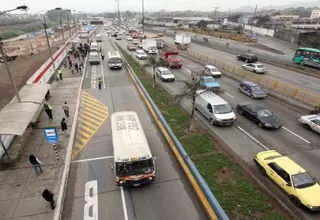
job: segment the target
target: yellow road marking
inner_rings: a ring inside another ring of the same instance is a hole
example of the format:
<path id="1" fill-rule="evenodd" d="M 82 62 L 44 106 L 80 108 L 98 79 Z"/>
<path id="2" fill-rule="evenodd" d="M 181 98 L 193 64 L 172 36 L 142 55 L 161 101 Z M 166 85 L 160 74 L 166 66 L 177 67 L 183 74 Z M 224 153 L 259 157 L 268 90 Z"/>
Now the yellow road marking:
<path id="1" fill-rule="evenodd" d="M 108 107 L 96 99 L 88 93 L 82 90 L 79 114 L 77 125 L 78 127 L 75 140 L 72 151 L 72 159 L 74 159 L 78 154 L 86 145 L 88 142 L 98 130 L 109 116 Z"/>

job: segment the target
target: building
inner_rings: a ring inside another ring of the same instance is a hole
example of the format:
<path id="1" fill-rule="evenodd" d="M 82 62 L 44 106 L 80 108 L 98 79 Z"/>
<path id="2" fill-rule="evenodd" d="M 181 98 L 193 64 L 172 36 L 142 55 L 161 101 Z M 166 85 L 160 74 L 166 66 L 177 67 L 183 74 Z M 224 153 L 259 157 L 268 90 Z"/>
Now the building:
<path id="1" fill-rule="evenodd" d="M 207 24 L 208 22 L 208 24 L 213 22 L 213 20 L 208 18 L 209 17 L 174 17 L 172 20 L 172 22 L 176 24 L 187 25 L 194 25 L 201 21 L 205 21 Z"/>
<path id="2" fill-rule="evenodd" d="M 310 17 L 312 19 L 316 18 L 320 18 L 320 10 L 313 10 Z"/>
<path id="3" fill-rule="evenodd" d="M 272 16 L 271 19 L 275 21 L 284 22 L 294 20 L 299 18 L 299 16 L 297 15 L 275 15 L 277 16 Z"/>

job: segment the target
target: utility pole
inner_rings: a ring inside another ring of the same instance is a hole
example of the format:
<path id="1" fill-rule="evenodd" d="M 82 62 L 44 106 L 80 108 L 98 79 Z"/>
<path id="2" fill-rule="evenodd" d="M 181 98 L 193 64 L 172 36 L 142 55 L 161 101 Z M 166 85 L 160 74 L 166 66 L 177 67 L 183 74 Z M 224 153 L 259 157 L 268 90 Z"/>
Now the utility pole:
<path id="1" fill-rule="evenodd" d="M 118 11 L 118 18 L 119 26 L 121 23 L 121 17 L 119 4 L 119 0 L 116 0 Z"/>
<path id="2" fill-rule="evenodd" d="M 144 0 L 142 0 L 142 23 L 141 21 L 142 25 L 142 34 L 144 34 Z"/>
<path id="3" fill-rule="evenodd" d="M 255 8 L 255 9 L 253 17 L 253 21 L 254 23 L 255 16 L 256 18 L 257 6 L 258 6 L 256 3 Z M 252 24 L 251 22 L 251 27 L 250 32 L 252 32 L 253 26 L 253 22 Z"/>
<path id="4" fill-rule="evenodd" d="M 214 11 L 213 24 L 216 22 L 216 15 L 217 9 L 221 8 L 219 7 L 213 7 Z"/>
<path id="5" fill-rule="evenodd" d="M 16 95 L 19 103 L 21 103 L 21 101 L 20 97 L 19 92 L 14 81 L 12 77 L 11 72 L 9 68 L 9 66 L 7 62 L 7 56 L 4 51 L 3 48 L 3 43 L 1 37 L 0 40 L 0 50 L 2 57 L 2 58 L 4 61 L 5 66 L 7 70 L 8 75 L 10 79 L 12 85 L 13 85 L 15 92 Z"/>
<path id="6" fill-rule="evenodd" d="M 30 48 L 31 53 L 29 54 L 33 53 L 34 49 L 30 39 L 29 33 L 27 33 L 27 38 L 29 42 Z M 27 8 L 25 11 L 28 16 Z"/>

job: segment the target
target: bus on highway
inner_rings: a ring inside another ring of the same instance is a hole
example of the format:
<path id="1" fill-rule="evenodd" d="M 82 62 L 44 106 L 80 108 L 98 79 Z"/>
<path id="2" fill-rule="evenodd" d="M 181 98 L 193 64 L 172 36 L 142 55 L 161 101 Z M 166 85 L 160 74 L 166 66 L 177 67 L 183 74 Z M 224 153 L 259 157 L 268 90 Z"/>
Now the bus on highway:
<path id="1" fill-rule="evenodd" d="M 320 50 L 315 48 L 299 48 L 295 53 L 293 59 L 291 60 L 295 63 L 299 63 L 298 64 L 310 66 L 318 68 L 320 68 Z"/>
<path id="2" fill-rule="evenodd" d="M 114 162 L 112 167 L 114 171 L 116 182 L 118 186 L 138 186 L 152 182 L 155 178 L 155 156 L 152 155 L 144 132 L 139 119 L 137 113 L 132 111 L 124 111 L 120 112 L 112 113 L 111 119 L 112 137 L 114 157 Z"/>

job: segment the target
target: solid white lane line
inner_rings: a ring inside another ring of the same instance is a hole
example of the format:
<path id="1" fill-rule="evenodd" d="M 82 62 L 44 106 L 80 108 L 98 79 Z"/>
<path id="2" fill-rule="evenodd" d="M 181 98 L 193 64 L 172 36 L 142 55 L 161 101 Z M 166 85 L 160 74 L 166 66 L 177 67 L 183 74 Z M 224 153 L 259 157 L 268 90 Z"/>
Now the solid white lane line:
<path id="1" fill-rule="evenodd" d="M 234 99 L 235 97 L 231 95 L 228 93 L 225 92 L 223 93 L 230 97 Z"/>
<path id="2" fill-rule="evenodd" d="M 105 84 L 104 73 L 103 65 L 103 61 L 100 55 L 101 65 L 100 63 L 101 69 L 101 77 L 103 84 L 103 88 L 106 88 Z"/>
<path id="3" fill-rule="evenodd" d="M 107 159 L 113 158 L 113 156 L 104 156 L 106 157 L 102 157 L 90 158 L 86 159 L 78 160 L 71 161 L 71 163 L 76 163 L 85 162 L 98 160 Z"/>
<path id="4" fill-rule="evenodd" d="M 191 71 L 183 66 L 181 67 L 189 73 L 191 73 Z"/>
<path id="5" fill-rule="evenodd" d="M 320 89 L 320 86 L 316 84 L 310 83 L 312 85 L 316 87 L 319 87 Z"/>
<path id="6" fill-rule="evenodd" d="M 283 126 L 281 127 L 284 129 L 295 136 L 299 138 L 305 142 L 309 144 L 310 144 L 310 142 L 297 134 L 287 128 Z"/>
<path id="7" fill-rule="evenodd" d="M 268 148 L 264 145 L 251 135 L 243 129 L 241 127 L 237 126 L 236 125 L 237 128 L 251 139 L 258 144 L 263 148 L 266 150 L 271 150 Z"/>
<path id="8" fill-rule="evenodd" d="M 122 186 L 120 188 L 121 192 L 122 206 L 123 206 L 124 218 L 126 220 L 128 220 L 128 217 L 126 203 L 124 194 L 124 190 Z"/>

